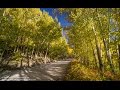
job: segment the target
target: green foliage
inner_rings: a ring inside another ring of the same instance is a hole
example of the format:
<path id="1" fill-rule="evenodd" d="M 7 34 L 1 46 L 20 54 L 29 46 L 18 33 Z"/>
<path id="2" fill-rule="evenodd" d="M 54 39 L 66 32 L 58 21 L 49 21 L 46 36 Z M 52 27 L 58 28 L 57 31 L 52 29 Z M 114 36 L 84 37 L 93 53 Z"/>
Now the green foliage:
<path id="1" fill-rule="evenodd" d="M 118 69 L 120 70 L 120 49 L 118 49 L 120 39 L 120 31 L 119 33 L 120 26 L 119 28 L 120 23 L 119 22 L 120 18 L 118 14 L 120 9 L 118 8 L 96 8 L 58 8 L 57 10 L 62 13 L 67 13 L 67 17 L 66 17 L 68 21 L 72 22 L 72 26 L 71 27 L 69 30 L 68 36 L 69 38 L 69 46 L 73 49 L 74 55 L 77 59 L 81 59 L 81 62 L 85 64 L 88 63 L 87 65 L 90 67 L 99 68 L 102 72 L 103 73 L 107 70 L 109 70 L 113 72 L 114 74 L 118 72 L 119 72 Z"/>
<path id="2" fill-rule="evenodd" d="M 66 42 L 64 38 L 62 38 L 62 37 L 58 39 L 52 42 L 51 41 L 50 52 L 49 50 L 50 54 L 49 56 L 54 59 L 62 59 L 67 57 L 68 56 L 68 52 L 67 47 L 68 47 Z"/>
<path id="3" fill-rule="evenodd" d="M 38 8 L 1 8 L 0 11 L 0 64 L 2 65 L 3 61 L 9 64 L 9 61 L 17 61 L 22 64 L 23 62 L 27 61 L 29 67 L 30 62 L 34 62 L 34 60 L 37 64 L 39 58 L 42 58 L 43 61 L 50 61 L 46 58 L 55 59 L 63 59 L 69 57 L 74 57 L 78 60 L 81 60 L 79 61 L 80 62 L 76 61 L 71 62 L 70 69 L 70 75 L 66 78 L 73 80 L 101 80 L 116 79 L 117 76 L 120 70 L 120 17 L 119 13 L 120 9 L 118 8 L 62 8 L 54 9 L 60 13 L 66 13 L 67 17 L 65 18 L 70 22 L 72 22 L 72 24 L 68 31 L 68 42 L 67 44 L 65 38 L 62 38 L 62 28 L 59 23 L 57 19 L 53 19 L 47 12 L 43 11 L 43 12 Z M 100 76 L 103 75 L 103 77 Z M 81 75 L 80 77 L 78 76 Z"/>
<path id="4" fill-rule="evenodd" d="M 38 8 L 5 8 L 0 10 L 0 32 L 0 53 L 2 58 L 7 57 L 5 54 L 6 52 L 4 52 L 5 50 L 7 51 L 7 53 L 9 49 L 13 51 L 8 53 L 12 53 L 12 57 L 10 61 L 17 61 L 21 63 L 25 61 L 25 56 L 28 60 L 31 58 L 33 58 L 32 62 L 33 60 L 34 62 L 34 57 L 41 57 L 40 55 L 42 55 L 42 57 L 60 58 L 63 56 L 66 56 L 67 51 L 66 50 L 67 46 L 63 38 L 60 37 L 62 37 L 61 33 L 62 29 L 58 22 L 54 19 L 46 12 L 45 11 L 43 12 Z M 53 42 L 57 43 L 57 46 L 51 46 L 51 42 Z M 3 59 L 0 60 L 2 62 Z M 3 56 L 2 54 L 3 52 Z"/>

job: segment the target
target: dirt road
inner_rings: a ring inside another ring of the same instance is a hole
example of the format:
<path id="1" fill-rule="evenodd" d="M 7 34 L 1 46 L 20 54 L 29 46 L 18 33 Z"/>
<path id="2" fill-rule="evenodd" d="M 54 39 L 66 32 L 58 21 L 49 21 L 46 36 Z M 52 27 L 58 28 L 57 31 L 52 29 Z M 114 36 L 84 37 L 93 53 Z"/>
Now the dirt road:
<path id="1" fill-rule="evenodd" d="M 0 81 L 62 81 L 66 71 L 66 68 L 68 64 L 70 61 L 71 60 L 68 60 L 64 61 L 59 61 L 51 63 L 43 64 L 39 65 L 29 68 L 25 68 L 21 70 L 16 70 L 6 71 L 0 74 Z"/>

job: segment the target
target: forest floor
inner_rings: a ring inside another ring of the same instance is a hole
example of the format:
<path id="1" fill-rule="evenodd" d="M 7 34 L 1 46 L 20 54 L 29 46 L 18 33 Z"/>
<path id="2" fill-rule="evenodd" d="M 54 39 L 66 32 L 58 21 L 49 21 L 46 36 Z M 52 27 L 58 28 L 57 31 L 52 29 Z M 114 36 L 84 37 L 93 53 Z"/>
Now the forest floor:
<path id="1" fill-rule="evenodd" d="M 28 68 L 24 68 L 20 70 L 9 70 L 8 72 L 8 70 L 0 74 L 0 81 L 62 81 L 64 78 L 65 73 L 66 75 L 66 69 L 68 64 L 71 60 L 72 59 L 68 59 L 64 61 L 58 61 L 50 63 L 37 65 L 33 67 Z"/>

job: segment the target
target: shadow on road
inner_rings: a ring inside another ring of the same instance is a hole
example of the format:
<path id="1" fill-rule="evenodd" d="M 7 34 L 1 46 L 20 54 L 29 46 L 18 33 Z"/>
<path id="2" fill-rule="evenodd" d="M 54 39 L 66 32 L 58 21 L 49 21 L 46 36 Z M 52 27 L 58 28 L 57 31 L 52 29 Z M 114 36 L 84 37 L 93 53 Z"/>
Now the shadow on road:
<path id="1" fill-rule="evenodd" d="M 66 68 L 68 64 L 70 61 L 57 61 L 57 62 L 45 64 L 38 65 L 30 68 L 25 68 L 21 70 L 12 70 L 2 74 L 1 76 L 0 74 L 0 80 L 3 81 L 59 81 L 63 80 L 63 78 L 65 74 Z"/>

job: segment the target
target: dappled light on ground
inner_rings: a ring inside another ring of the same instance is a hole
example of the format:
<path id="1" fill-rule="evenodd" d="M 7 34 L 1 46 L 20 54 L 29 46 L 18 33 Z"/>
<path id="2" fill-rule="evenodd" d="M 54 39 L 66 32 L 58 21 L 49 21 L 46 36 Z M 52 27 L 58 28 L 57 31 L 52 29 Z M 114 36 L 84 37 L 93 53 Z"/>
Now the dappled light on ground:
<path id="1" fill-rule="evenodd" d="M 65 71 L 67 66 L 70 61 L 56 61 L 58 62 L 43 64 L 39 65 L 29 68 L 25 68 L 21 70 L 15 70 L 7 71 L 5 72 L 0 75 L 0 80 L 3 81 L 37 81 L 35 80 L 40 81 L 38 80 L 47 81 L 51 81 L 62 80 L 65 74 Z"/>

